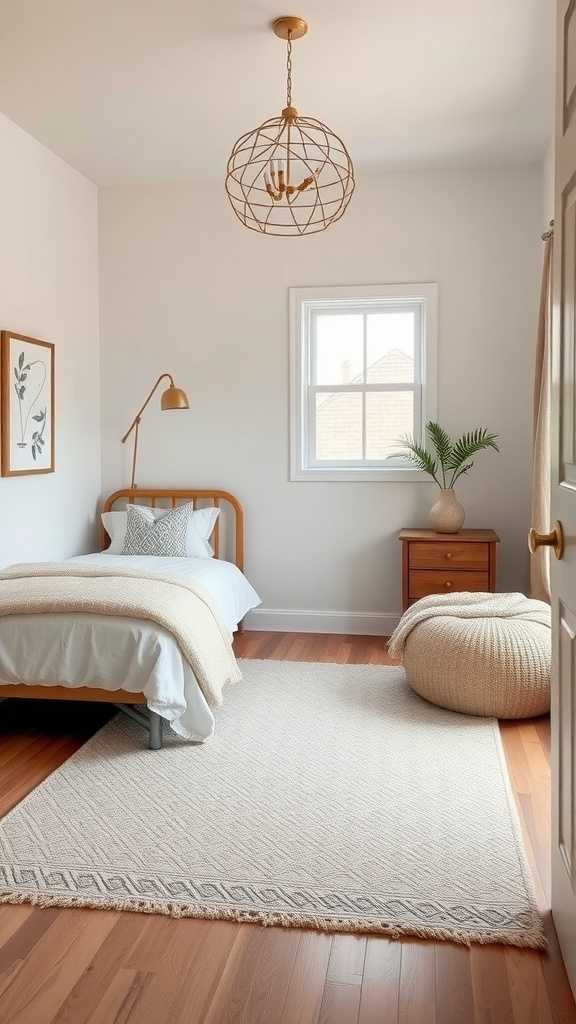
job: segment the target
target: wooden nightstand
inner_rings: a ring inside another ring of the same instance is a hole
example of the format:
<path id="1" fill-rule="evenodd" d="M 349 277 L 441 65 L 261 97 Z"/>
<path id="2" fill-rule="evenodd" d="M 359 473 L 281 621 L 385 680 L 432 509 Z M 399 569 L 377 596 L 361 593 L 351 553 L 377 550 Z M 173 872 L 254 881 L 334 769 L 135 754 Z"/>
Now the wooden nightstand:
<path id="1" fill-rule="evenodd" d="M 424 529 L 403 529 L 399 535 L 402 545 L 402 610 L 404 611 L 418 599 L 433 594 L 450 592 L 477 591 L 494 592 L 496 588 L 496 544 L 500 541 L 498 536 L 493 530 L 463 530 L 456 534 L 444 534 Z"/>

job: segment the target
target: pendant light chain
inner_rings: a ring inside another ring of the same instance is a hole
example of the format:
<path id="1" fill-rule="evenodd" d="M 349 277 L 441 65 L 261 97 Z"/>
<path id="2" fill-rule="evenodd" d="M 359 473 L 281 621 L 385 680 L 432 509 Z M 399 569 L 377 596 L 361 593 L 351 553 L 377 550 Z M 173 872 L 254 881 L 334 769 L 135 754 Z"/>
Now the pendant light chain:
<path id="1" fill-rule="evenodd" d="M 291 31 L 289 31 L 287 41 L 287 106 L 291 107 L 292 85 L 292 46 Z"/>

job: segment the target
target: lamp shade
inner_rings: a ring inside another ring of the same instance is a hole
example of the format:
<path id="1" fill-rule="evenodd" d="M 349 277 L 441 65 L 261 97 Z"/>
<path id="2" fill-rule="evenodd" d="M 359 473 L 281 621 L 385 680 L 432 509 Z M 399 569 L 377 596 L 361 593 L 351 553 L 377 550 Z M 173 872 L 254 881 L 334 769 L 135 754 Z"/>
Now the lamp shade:
<path id="1" fill-rule="evenodd" d="M 189 402 L 186 393 L 181 389 L 172 384 L 162 393 L 161 400 L 161 408 L 163 411 L 177 409 L 189 409 Z"/>

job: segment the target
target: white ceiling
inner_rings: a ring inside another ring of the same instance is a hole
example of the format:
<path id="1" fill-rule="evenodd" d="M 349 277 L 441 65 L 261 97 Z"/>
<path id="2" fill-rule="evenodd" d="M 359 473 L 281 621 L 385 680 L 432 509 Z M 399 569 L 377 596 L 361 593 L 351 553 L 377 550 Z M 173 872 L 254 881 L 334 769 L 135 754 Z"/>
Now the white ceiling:
<path id="1" fill-rule="evenodd" d="M 285 9 L 274 0 L 114 0 L 4 0 L 0 7 L 0 108 L 17 123 L 99 184 L 128 183 L 220 176 L 235 138 L 284 106 L 285 45 L 267 27 L 274 16 L 291 12 L 308 18 L 310 34 L 294 44 L 294 103 L 303 113 L 319 117 L 344 138 L 357 165 L 394 166 L 412 163 L 488 163 L 539 159 L 549 135 L 552 103 L 553 0 L 304 0 L 300 9 Z"/>

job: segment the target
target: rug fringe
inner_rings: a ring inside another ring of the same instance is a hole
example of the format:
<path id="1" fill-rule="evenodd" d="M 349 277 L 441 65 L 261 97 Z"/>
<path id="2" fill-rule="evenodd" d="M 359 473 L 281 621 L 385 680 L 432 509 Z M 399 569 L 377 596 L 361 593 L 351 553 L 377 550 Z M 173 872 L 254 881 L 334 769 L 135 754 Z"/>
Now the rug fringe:
<path id="1" fill-rule="evenodd" d="M 179 919 L 184 918 L 231 921 L 243 924 L 256 924 L 266 927 L 277 927 L 311 929 L 321 932 L 384 935 L 396 940 L 406 936 L 452 942 L 468 946 L 475 944 L 503 944 L 516 947 L 546 950 L 548 945 L 541 923 L 536 921 L 532 928 L 509 931 L 441 928 L 427 925 L 409 924 L 393 924 L 386 921 L 367 921 L 363 919 L 327 918 L 311 915 L 289 914 L 262 911 L 252 912 L 233 909 L 205 907 L 197 904 L 180 903 L 176 901 L 163 902 L 136 898 L 100 899 L 70 895 L 44 894 L 9 891 L 0 893 L 0 904 L 28 904 L 43 908 L 55 907 L 137 912 L 167 916 Z"/>

